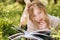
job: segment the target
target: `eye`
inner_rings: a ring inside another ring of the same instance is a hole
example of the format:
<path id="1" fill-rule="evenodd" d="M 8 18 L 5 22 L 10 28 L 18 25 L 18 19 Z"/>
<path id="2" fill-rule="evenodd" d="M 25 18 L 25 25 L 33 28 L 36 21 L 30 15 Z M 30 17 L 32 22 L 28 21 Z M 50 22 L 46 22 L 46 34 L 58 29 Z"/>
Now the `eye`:
<path id="1" fill-rule="evenodd" d="M 34 18 L 36 15 L 33 15 Z"/>
<path id="2" fill-rule="evenodd" d="M 37 13 L 40 14 L 41 14 L 41 12 Z"/>
<path id="3" fill-rule="evenodd" d="M 41 13 L 40 11 L 39 13 Z"/>

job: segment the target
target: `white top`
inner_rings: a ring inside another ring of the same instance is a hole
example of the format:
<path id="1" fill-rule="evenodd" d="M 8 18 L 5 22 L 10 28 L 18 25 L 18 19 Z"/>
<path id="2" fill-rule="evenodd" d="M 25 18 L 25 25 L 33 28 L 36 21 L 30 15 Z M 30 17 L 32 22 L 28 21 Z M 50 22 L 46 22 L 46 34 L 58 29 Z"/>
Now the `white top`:
<path id="1" fill-rule="evenodd" d="M 27 23 L 27 31 L 30 32 L 38 30 L 34 24 L 29 20 L 29 15 L 27 9 L 29 8 L 26 7 L 23 14 L 21 18 L 21 21 L 19 21 L 23 23 L 23 24 Z M 52 28 L 53 26 L 55 29 L 58 25 L 60 21 L 60 18 L 53 16 L 52 16 L 48 14 L 51 25 Z M 47 30 L 49 29 L 45 29 L 43 30 Z"/>
<path id="2" fill-rule="evenodd" d="M 49 19 L 51 23 L 51 27 L 52 27 L 56 28 L 59 24 L 60 26 L 60 18 L 54 16 L 48 15 L 49 17 Z"/>
<path id="3" fill-rule="evenodd" d="M 49 15 L 48 14 L 51 25 L 51 27 L 52 27 L 56 28 L 59 24 L 60 20 L 59 18 L 54 16 Z M 26 30 L 30 32 L 38 30 L 34 24 L 29 20 L 28 19 L 27 26 L 29 28 Z M 47 31 L 48 30 L 49 32 L 49 29 L 43 29 L 43 31 Z"/>

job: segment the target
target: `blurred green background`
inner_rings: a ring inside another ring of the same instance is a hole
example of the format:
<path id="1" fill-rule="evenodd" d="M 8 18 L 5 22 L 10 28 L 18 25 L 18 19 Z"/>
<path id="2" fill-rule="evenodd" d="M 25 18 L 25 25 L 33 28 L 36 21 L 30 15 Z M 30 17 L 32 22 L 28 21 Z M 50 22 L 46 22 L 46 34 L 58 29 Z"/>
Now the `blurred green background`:
<path id="1" fill-rule="evenodd" d="M 8 37 L 8 36 L 18 33 L 17 31 L 12 29 L 13 26 L 14 28 L 14 24 L 16 26 L 19 26 L 20 19 L 22 14 L 25 7 L 25 4 L 23 0 L 0 0 L 0 40 L 9 40 Z M 49 3 L 45 5 L 47 9 L 47 12 L 52 15 L 58 17 L 60 17 L 60 0 L 43 0 L 42 1 L 43 4 L 45 2 L 43 1 L 47 1 Z M 52 31 L 51 36 L 54 37 L 60 38 L 60 25 L 58 28 L 58 33 L 56 32 L 54 28 L 52 28 Z"/>

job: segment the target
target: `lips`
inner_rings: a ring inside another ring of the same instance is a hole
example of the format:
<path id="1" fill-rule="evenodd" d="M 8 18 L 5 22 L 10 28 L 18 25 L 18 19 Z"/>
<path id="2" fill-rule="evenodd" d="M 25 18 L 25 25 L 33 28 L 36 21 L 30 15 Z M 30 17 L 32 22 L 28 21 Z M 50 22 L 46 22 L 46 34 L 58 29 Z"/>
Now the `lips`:
<path id="1" fill-rule="evenodd" d="M 47 25 L 45 21 L 39 21 L 41 22 L 37 22 L 39 27 L 46 27 L 46 25 Z"/>
<path id="2" fill-rule="evenodd" d="M 40 20 L 36 20 L 34 21 L 40 24 L 42 24 L 47 23 L 42 19 Z"/>

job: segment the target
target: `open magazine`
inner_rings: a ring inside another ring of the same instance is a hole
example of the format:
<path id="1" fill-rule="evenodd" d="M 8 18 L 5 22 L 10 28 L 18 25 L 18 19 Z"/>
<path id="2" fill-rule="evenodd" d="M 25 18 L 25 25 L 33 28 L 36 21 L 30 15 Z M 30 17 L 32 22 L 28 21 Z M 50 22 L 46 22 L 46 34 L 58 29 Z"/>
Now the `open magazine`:
<path id="1" fill-rule="evenodd" d="M 41 33 L 40 34 L 41 30 L 39 30 L 29 33 L 27 31 L 17 28 L 19 29 L 15 28 L 18 30 L 23 31 L 22 33 L 18 33 L 10 36 L 8 38 L 11 40 L 18 40 L 22 37 L 27 38 L 27 40 L 29 39 L 32 40 L 42 40 L 47 39 L 45 40 L 52 39 L 51 36 L 50 36 L 46 34 Z"/>

